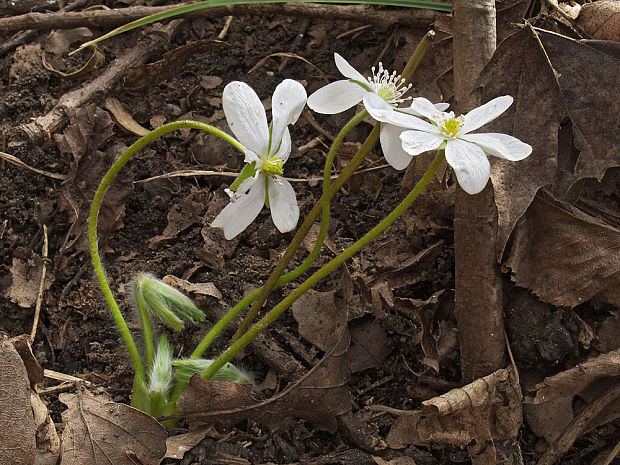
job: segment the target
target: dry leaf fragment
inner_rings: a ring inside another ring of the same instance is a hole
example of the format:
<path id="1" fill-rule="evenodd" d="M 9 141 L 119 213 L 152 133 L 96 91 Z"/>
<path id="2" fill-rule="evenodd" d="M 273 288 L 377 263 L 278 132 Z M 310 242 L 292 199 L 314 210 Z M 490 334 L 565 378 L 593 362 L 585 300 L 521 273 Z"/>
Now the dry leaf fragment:
<path id="1" fill-rule="evenodd" d="M 219 300 L 223 299 L 221 293 L 212 282 L 198 283 L 192 283 L 186 280 L 171 275 L 167 275 L 162 278 L 163 282 L 179 289 L 187 293 L 192 293 L 214 297 Z"/>
<path id="2" fill-rule="evenodd" d="M 481 453 L 486 457 L 495 456 L 494 440 L 508 440 L 516 438 L 522 422 L 521 393 L 510 368 L 499 370 L 483 378 L 478 379 L 462 388 L 454 389 L 443 395 L 423 402 L 421 411 L 404 412 L 394 423 L 387 437 L 388 446 L 395 448 L 401 448 L 408 444 L 425 445 L 435 442 L 461 447 L 467 447 L 473 459 Z"/>
<path id="3" fill-rule="evenodd" d="M 144 90 L 157 85 L 167 80 L 181 69 L 189 59 L 198 54 L 214 50 L 229 45 L 221 40 L 201 40 L 179 47 L 164 54 L 162 59 L 154 63 L 133 70 L 127 75 L 124 85 L 131 90 Z"/>
<path id="4" fill-rule="evenodd" d="M 61 465 L 91 465 L 95 464 L 118 465 L 135 465 L 135 461 L 130 456 L 138 457 L 143 464 L 159 464 L 165 455 L 167 432 L 154 418 L 143 412 L 127 405 L 109 401 L 105 396 L 92 397 L 83 393 L 73 394 L 61 393 L 58 399 L 69 407 L 61 414 L 65 427 L 62 437 L 62 458 Z"/>
<path id="5" fill-rule="evenodd" d="M 167 217 L 168 223 L 162 234 L 148 239 L 150 248 L 155 248 L 159 242 L 175 238 L 180 233 L 195 224 L 202 222 L 202 218 L 209 202 L 208 201 L 208 193 L 201 191 L 194 191 L 179 202 L 174 204 L 168 213 Z"/>
<path id="6" fill-rule="evenodd" d="M 601 293 L 603 297 L 611 298 L 618 293 L 608 292 L 620 287 L 620 231 L 584 213 L 567 203 L 556 200 L 549 195 L 540 195 L 536 197 L 515 230 L 514 242 L 505 266 L 511 270 L 512 278 L 518 286 L 532 290 L 541 300 L 556 306 L 574 307 Z M 616 300 L 612 305 L 620 305 Z"/>
<path id="7" fill-rule="evenodd" d="M 24 254 L 30 255 L 27 261 L 14 256 L 12 260 L 12 265 L 10 269 L 11 277 L 11 284 L 5 291 L 5 297 L 18 304 L 20 307 L 29 308 L 35 305 L 39 290 L 39 286 L 43 265 L 43 259 L 38 255 L 31 251 L 24 251 Z M 55 278 L 47 271 L 44 286 L 45 290 L 49 289 Z"/>
<path id="8" fill-rule="evenodd" d="M 33 465 L 35 461 L 36 444 L 35 439 L 35 425 L 30 397 L 30 388 L 26 370 L 20 356 L 12 344 L 4 340 L 0 345 L 0 398 L 0 463 L 4 464 L 25 465 Z"/>
<path id="9" fill-rule="evenodd" d="M 105 106 L 111 113 L 118 126 L 124 131 L 139 136 L 146 136 L 150 131 L 137 123 L 131 115 L 125 108 L 119 100 L 113 97 L 107 97 L 105 101 Z"/>
<path id="10" fill-rule="evenodd" d="M 584 4 L 581 8 L 579 16 L 577 18 L 577 25 L 586 32 L 593 38 L 603 40 L 620 41 L 620 3 L 616 0 L 600 0 L 596 2 Z"/>
<path id="11" fill-rule="evenodd" d="M 616 350 L 589 360 L 570 369 L 547 378 L 533 389 L 531 394 L 526 397 L 524 408 L 525 417 L 534 433 L 545 438 L 549 443 L 553 443 L 572 421 L 576 415 L 574 408 L 574 401 L 577 397 L 587 402 L 592 402 L 602 393 L 620 381 L 620 350 Z M 620 401 L 616 401 L 615 406 L 608 406 L 608 412 L 615 413 L 615 418 L 620 417 Z"/>
<path id="12" fill-rule="evenodd" d="M 37 450 L 35 460 L 35 465 L 57 465 L 61 450 L 61 444 L 57 431 L 46 406 L 37 394 L 31 390 L 31 402 L 36 429 L 36 440 Z"/>

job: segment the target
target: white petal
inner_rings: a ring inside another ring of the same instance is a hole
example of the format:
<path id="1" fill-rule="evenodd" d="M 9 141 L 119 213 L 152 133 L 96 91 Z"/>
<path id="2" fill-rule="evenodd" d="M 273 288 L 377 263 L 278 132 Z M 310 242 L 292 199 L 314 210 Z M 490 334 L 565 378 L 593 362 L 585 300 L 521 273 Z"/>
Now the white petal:
<path id="1" fill-rule="evenodd" d="M 394 169 L 401 170 L 407 167 L 412 160 L 412 156 L 408 154 L 403 150 L 400 135 L 403 131 L 403 128 L 383 123 L 380 128 L 380 141 L 382 150 L 386 160 Z"/>
<path id="2" fill-rule="evenodd" d="M 398 108 L 399 111 L 402 112 L 416 116 L 421 117 L 425 116 L 418 112 L 414 109 L 410 107 L 405 107 L 403 108 Z M 447 103 L 438 103 L 433 105 L 438 112 L 442 112 L 449 108 L 449 104 Z M 414 98 L 415 101 L 418 98 Z"/>
<path id="3" fill-rule="evenodd" d="M 512 136 L 499 133 L 481 133 L 479 134 L 468 134 L 461 136 L 461 139 L 474 143 L 483 149 L 487 154 L 513 161 L 519 161 L 529 156 L 533 148 L 529 145 Z"/>
<path id="4" fill-rule="evenodd" d="M 414 99 L 412 103 L 410 108 L 414 113 L 432 120 L 436 118 L 441 117 L 441 111 L 439 110 L 428 100 L 425 98 L 419 97 Z"/>
<path id="5" fill-rule="evenodd" d="M 245 146 L 252 151 L 258 154 L 266 153 L 269 137 L 269 133 L 265 111 L 260 99 L 251 87 L 243 82 L 233 81 L 224 88 L 222 99 L 223 108 L 229 127 L 238 140 Z"/>
<path id="6" fill-rule="evenodd" d="M 307 104 L 314 112 L 325 114 L 334 114 L 342 112 L 354 106 L 362 100 L 367 91 L 360 86 L 347 80 L 341 80 L 329 84 L 319 89 L 308 98 Z"/>
<path id="7" fill-rule="evenodd" d="M 400 137 L 402 142 L 402 147 L 404 151 L 411 155 L 417 155 L 424 152 L 436 149 L 442 144 L 445 138 L 438 134 L 430 133 L 422 131 L 412 130 L 408 130 L 401 133 Z"/>
<path id="8" fill-rule="evenodd" d="M 425 121 L 409 113 L 402 112 L 401 109 L 388 108 L 380 108 L 375 104 L 378 103 L 377 99 L 382 99 L 374 94 L 369 94 L 364 98 L 368 101 L 373 100 L 373 105 L 366 106 L 366 109 L 373 118 L 378 121 L 392 124 L 404 128 L 417 130 L 432 133 L 439 134 L 440 132 L 436 126 Z M 375 95 L 375 97 L 370 96 Z"/>
<path id="9" fill-rule="evenodd" d="M 514 99 L 508 95 L 506 96 L 498 97 L 490 101 L 483 105 L 472 110 L 464 116 L 464 123 L 459 133 L 461 134 L 465 134 L 477 129 L 495 119 L 509 108 Z"/>
<path id="10" fill-rule="evenodd" d="M 364 83 L 368 82 L 365 77 L 354 68 L 341 56 L 337 52 L 334 55 L 335 62 L 338 69 L 344 76 L 350 79 L 358 81 Z"/>
<path id="11" fill-rule="evenodd" d="M 289 130 L 286 128 L 283 133 L 282 140 L 279 147 L 276 147 L 277 151 L 273 156 L 280 158 L 284 164 L 286 162 L 291 152 L 291 139 Z"/>
<path id="12" fill-rule="evenodd" d="M 293 188 L 287 180 L 277 175 L 276 178 L 269 177 L 269 201 L 272 219 L 278 230 L 283 233 L 293 230 L 296 226 L 299 218 L 299 208 L 296 200 L 296 196 Z"/>
<path id="13" fill-rule="evenodd" d="M 380 110 L 390 111 L 394 111 L 394 107 L 391 105 L 384 99 L 375 93 L 373 92 L 367 92 L 363 98 L 363 102 L 365 107 L 369 112 L 372 117 L 372 112 Z"/>
<path id="14" fill-rule="evenodd" d="M 218 215 L 211 224 L 211 226 L 222 228 L 226 239 L 230 240 L 246 229 L 249 224 L 258 216 L 264 204 L 266 188 L 264 175 L 259 175 L 247 194 L 238 194 L 235 200 L 230 202 Z"/>
<path id="15" fill-rule="evenodd" d="M 272 99 L 272 121 L 271 136 L 272 146 L 270 152 L 274 154 L 281 141 L 284 131 L 289 124 L 294 124 L 299 117 L 307 101 L 307 94 L 304 87 L 299 82 L 289 79 L 285 79 L 275 89 Z"/>
<path id="16" fill-rule="evenodd" d="M 469 194 L 476 194 L 483 190 L 489 179 L 490 175 L 490 164 L 487 157 L 480 147 L 472 143 L 461 140 L 449 140 L 446 146 L 445 153 L 447 162 L 451 165 L 455 172 L 460 186 Z"/>

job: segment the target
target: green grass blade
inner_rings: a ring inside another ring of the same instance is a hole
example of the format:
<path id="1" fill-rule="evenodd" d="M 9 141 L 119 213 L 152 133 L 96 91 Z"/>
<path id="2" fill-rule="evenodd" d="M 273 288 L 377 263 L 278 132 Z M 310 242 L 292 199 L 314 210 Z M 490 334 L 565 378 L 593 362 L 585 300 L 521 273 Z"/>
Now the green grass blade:
<path id="1" fill-rule="evenodd" d="M 425 9 L 430 9 L 443 12 L 451 12 L 452 8 L 451 4 L 429 1 L 405 0 L 321 0 L 317 2 L 310 2 L 306 0 L 208 0 L 180 6 L 136 20 L 113 30 L 106 34 L 83 44 L 76 50 L 72 54 L 78 51 L 114 36 L 148 24 L 195 11 L 208 8 L 232 5 L 257 4 L 286 3 L 317 3 L 340 4 L 368 4 L 384 6 L 392 6 Z"/>

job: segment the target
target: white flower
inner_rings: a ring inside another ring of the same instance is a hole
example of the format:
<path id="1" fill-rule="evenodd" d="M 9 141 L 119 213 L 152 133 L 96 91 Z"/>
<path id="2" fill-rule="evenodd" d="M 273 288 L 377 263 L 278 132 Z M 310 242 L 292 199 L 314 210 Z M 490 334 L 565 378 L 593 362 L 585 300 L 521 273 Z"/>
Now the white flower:
<path id="1" fill-rule="evenodd" d="M 513 102 L 511 95 L 496 98 L 464 115 L 456 117 L 453 112 L 445 112 L 438 110 L 428 99 L 418 98 L 413 101 L 411 108 L 414 112 L 428 119 L 430 123 L 410 114 L 395 109 L 377 108 L 368 111 L 375 119 L 408 129 L 400 135 L 403 150 L 413 156 L 428 151 L 440 148 L 445 145 L 446 160 L 452 167 L 462 188 L 469 194 L 476 194 L 483 190 L 490 176 L 490 164 L 486 155 L 490 155 L 513 161 L 521 160 L 529 156 L 532 150 L 531 146 L 510 135 L 495 133 L 469 134 L 473 131 L 495 119 L 505 111 Z"/>
<path id="2" fill-rule="evenodd" d="M 234 193 L 230 193 L 231 201 L 212 222 L 211 226 L 223 228 L 225 239 L 231 239 L 246 229 L 249 224 L 257 217 L 265 203 L 269 206 L 274 223 L 280 232 L 288 232 L 295 228 L 299 217 L 299 211 L 294 190 L 288 181 L 283 178 L 283 166 L 291 153 L 291 141 L 288 125 L 296 122 L 306 103 L 307 95 L 303 86 L 298 82 L 288 79 L 277 85 L 272 98 L 272 124 L 268 126 L 265 110 L 259 98 L 252 88 L 245 83 L 234 81 L 225 86 L 222 99 L 224 112 L 231 131 L 244 146 L 245 162 L 251 165 L 255 171 L 253 175 L 243 180 Z"/>
<path id="3" fill-rule="evenodd" d="M 317 113 L 328 114 L 335 114 L 346 110 L 363 101 L 365 107 L 372 116 L 375 110 L 393 110 L 401 103 L 410 99 L 401 97 L 410 89 L 411 85 L 405 85 L 402 77 L 394 72 L 390 73 L 379 63 L 378 70 L 372 68 L 372 78 L 367 79 L 355 69 L 343 58 L 335 52 L 334 56 L 337 68 L 347 79 L 334 82 L 314 92 L 308 99 L 308 106 Z M 412 158 L 402 148 L 399 136 L 404 129 L 384 124 L 380 128 L 380 143 L 387 162 L 395 169 L 402 170 L 409 164 Z M 399 108 L 399 111 L 421 116 L 411 108 Z M 439 111 L 447 109 L 448 104 L 441 103 L 436 105 Z"/>

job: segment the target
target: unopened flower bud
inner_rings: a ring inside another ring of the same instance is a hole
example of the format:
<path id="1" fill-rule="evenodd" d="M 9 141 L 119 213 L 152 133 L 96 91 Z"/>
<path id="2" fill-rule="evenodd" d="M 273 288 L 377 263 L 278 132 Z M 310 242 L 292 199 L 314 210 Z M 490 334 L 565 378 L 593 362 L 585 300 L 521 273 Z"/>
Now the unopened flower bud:
<path id="1" fill-rule="evenodd" d="M 174 376 L 181 380 L 188 381 L 195 372 L 203 373 L 215 360 L 207 359 L 178 359 L 172 361 L 172 364 L 178 368 Z M 229 362 L 224 365 L 209 379 L 219 381 L 230 381 L 238 383 L 247 383 L 252 384 L 251 377 L 249 374 L 237 368 Z"/>

